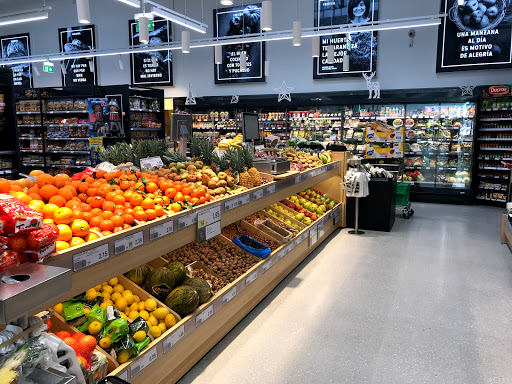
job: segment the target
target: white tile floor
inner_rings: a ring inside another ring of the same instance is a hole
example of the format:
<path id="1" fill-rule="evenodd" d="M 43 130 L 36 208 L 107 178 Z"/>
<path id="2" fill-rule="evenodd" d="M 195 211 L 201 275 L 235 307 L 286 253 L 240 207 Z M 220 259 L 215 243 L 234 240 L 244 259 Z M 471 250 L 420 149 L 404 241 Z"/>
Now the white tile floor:
<path id="1" fill-rule="evenodd" d="M 303 383 L 456 384 L 512 383 L 512 253 L 498 241 L 502 209 L 477 206 L 457 206 L 414 203 L 415 216 L 409 220 L 398 218 L 392 233 L 368 232 L 362 237 L 349 236 L 346 230 L 336 232 L 294 271 L 183 378 L 179 384 L 234 383 Z"/>

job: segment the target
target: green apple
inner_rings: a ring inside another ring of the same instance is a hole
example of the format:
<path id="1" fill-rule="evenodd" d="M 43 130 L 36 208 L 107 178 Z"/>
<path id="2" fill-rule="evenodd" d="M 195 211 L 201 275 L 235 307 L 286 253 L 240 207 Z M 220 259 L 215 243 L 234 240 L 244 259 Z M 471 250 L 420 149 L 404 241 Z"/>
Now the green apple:
<path id="1" fill-rule="evenodd" d="M 311 226 L 311 219 L 309 217 L 305 217 L 302 221 L 304 224 L 309 226 L 310 224 Z"/>

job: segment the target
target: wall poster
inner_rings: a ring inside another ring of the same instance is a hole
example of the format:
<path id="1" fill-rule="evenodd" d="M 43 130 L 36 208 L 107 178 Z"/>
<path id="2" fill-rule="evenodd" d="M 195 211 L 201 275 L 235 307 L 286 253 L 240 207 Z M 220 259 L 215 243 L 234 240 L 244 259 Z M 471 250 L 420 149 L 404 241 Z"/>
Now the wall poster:
<path id="1" fill-rule="evenodd" d="M 158 85 L 173 85 L 172 56 L 172 51 L 168 50 L 161 50 L 153 52 L 131 54 L 131 81 L 133 85 L 147 85 L 151 84 Z M 149 32 L 149 44 L 167 43 L 172 42 L 172 35 L 169 21 L 159 18 L 154 18 L 154 30 Z M 130 45 L 135 46 L 141 46 L 135 20 L 129 20 L 130 36 Z M 153 56 L 157 61 L 153 64 Z"/>
<path id="2" fill-rule="evenodd" d="M 441 0 L 441 12 L 449 15 L 443 19 L 439 29 L 437 60 L 437 72 L 457 71 L 487 69 L 494 69 L 512 67 L 512 52 L 511 48 L 512 36 L 512 0 L 464 0 L 463 4 L 459 5 L 457 0 Z"/>
<path id="3" fill-rule="evenodd" d="M 30 56 L 30 40 L 28 32 L 23 34 L 19 34 L 0 37 L 0 43 L 2 58 L 5 59 L 13 59 L 17 57 Z M 13 84 L 14 88 L 20 88 L 24 89 L 32 87 L 32 65 L 27 63 L 28 64 L 19 64 L 12 66 Z"/>
<path id="4" fill-rule="evenodd" d="M 64 28 L 58 29 L 60 50 L 63 53 L 76 53 L 80 51 L 92 50 L 96 48 L 94 26 L 92 25 Z M 63 82 L 63 86 L 90 85 L 96 85 L 97 81 L 96 70 L 96 57 L 89 58 L 76 58 L 63 61 L 66 71 L 66 75 L 62 74 Z M 92 69 L 88 62 L 92 61 Z"/>
<path id="5" fill-rule="evenodd" d="M 343 57 L 348 48 L 349 40 L 346 34 L 327 35 L 320 38 L 320 58 L 313 58 L 313 79 L 318 79 L 353 76 L 361 76 L 361 73 L 376 71 L 377 49 L 377 32 L 350 33 L 351 40 L 349 53 L 350 59 L 349 71 L 343 71 Z M 379 0 L 315 0 L 314 27 L 323 27 L 332 25 L 353 24 L 365 23 L 378 20 L 378 14 Z M 327 48 L 331 43 L 335 48 L 335 59 L 333 64 L 327 64 Z"/>
<path id="6" fill-rule="evenodd" d="M 253 42 L 255 43 L 224 45 L 222 47 L 222 64 L 216 65 L 214 71 L 215 75 L 215 83 L 219 84 L 245 82 L 265 82 L 264 68 L 265 54 L 265 42 Z M 261 33 L 261 4 L 254 4 L 252 5 L 222 8 L 214 11 L 214 37 L 220 37 L 249 34 L 254 33 Z M 240 68 L 240 55 L 242 51 L 246 51 L 247 61 L 247 68 L 242 72 Z"/>

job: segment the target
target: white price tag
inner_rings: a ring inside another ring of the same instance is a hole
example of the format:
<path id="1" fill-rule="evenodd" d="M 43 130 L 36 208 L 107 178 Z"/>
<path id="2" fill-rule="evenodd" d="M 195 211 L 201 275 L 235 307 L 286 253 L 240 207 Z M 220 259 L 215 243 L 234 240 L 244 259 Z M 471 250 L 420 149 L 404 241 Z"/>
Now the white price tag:
<path id="1" fill-rule="evenodd" d="M 294 183 L 297 184 L 301 182 L 301 175 L 297 176 L 296 176 L 294 180 Z"/>
<path id="2" fill-rule="evenodd" d="M 109 258 L 109 253 L 108 244 L 104 244 L 102 245 L 73 255 L 73 269 L 75 272 L 107 259 Z"/>
<path id="3" fill-rule="evenodd" d="M 173 233 L 173 219 L 162 224 L 157 225 L 150 228 L 149 233 L 149 237 L 150 241 L 152 241 L 164 236 L 168 235 L 172 233 Z"/>
<path id="4" fill-rule="evenodd" d="M 202 312 L 198 315 L 196 317 L 196 327 L 198 327 L 199 326 L 214 314 L 214 308 L 213 304 L 208 307 Z"/>
<path id="5" fill-rule="evenodd" d="M 263 273 L 264 273 L 269 270 L 272 267 L 273 263 L 271 258 L 270 260 L 266 261 L 263 265 L 262 267 Z"/>
<path id="6" fill-rule="evenodd" d="M 239 206 L 241 206 L 247 204 L 251 201 L 251 197 L 250 194 L 245 194 L 241 196 L 240 195 L 239 202 Z"/>
<path id="7" fill-rule="evenodd" d="M 310 231 L 309 238 L 309 246 L 311 246 L 315 244 L 318 240 L 318 232 L 316 228 L 312 228 Z"/>
<path id="8" fill-rule="evenodd" d="M 184 326 L 181 326 L 178 330 L 173 333 L 163 341 L 163 352 L 166 353 L 176 344 L 184 337 Z"/>
<path id="9" fill-rule="evenodd" d="M 156 157 L 151 157 L 140 159 L 140 161 L 141 169 L 156 168 L 160 168 L 164 166 L 164 165 L 160 156 L 154 156 Z"/>
<path id="10" fill-rule="evenodd" d="M 276 190 L 276 186 L 275 185 L 271 185 L 266 188 L 266 193 L 267 195 L 275 193 Z"/>
<path id="11" fill-rule="evenodd" d="M 237 293 L 236 285 L 227 293 L 223 296 L 222 300 L 223 306 L 230 302 L 236 295 Z"/>
<path id="12" fill-rule="evenodd" d="M 258 190 L 252 193 L 252 199 L 253 201 L 256 200 L 263 198 L 264 192 L 263 188 Z"/>
<path id="13" fill-rule="evenodd" d="M 196 214 L 195 212 L 179 218 L 178 221 L 178 230 L 181 230 L 186 228 L 197 223 L 197 212 Z"/>
<path id="14" fill-rule="evenodd" d="M 143 235 L 143 231 L 140 231 L 133 234 L 118 240 L 115 240 L 114 246 L 115 250 L 115 255 L 131 250 L 135 248 L 144 244 Z"/>
<path id="15" fill-rule="evenodd" d="M 258 276 L 258 271 L 256 270 L 245 279 L 246 287 L 250 285 L 251 283 L 255 281 Z"/>
<path id="16" fill-rule="evenodd" d="M 198 228 L 201 228 L 212 224 L 216 222 L 221 220 L 221 208 L 220 204 L 215 206 L 208 209 L 203 210 L 198 213 L 197 221 L 198 223 Z"/>
<path id="17" fill-rule="evenodd" d="M 234 199 L 232 199 L 224 203 L 224 211 L 226 212 L 230 210 L 238 207 L 240 202 L 238 198 Z"/>
<path id="18" fill-rule="evenodd" d="M 117 376 L 119 377 L 119 378 L 125 381 L 128 381 L 128 370 L 126 370 Z"/>
<path id="19" fill-rule="evenodd" d="M 455 188 L 465 188 L 465 183 L 457 182 L 456 183 L 452 183 L 452 186 Z"/>
<path id="20" fill-rule="evenodd" d="M 155 361 L 157 360 L 158 356 L 157 352 L 157 348 L 153 348 L 153 349 L 149 351 L 132 363 L 130 373 L 131 371 L 131 377 L 132 379 L 138 374 L 146 368 Z"/>

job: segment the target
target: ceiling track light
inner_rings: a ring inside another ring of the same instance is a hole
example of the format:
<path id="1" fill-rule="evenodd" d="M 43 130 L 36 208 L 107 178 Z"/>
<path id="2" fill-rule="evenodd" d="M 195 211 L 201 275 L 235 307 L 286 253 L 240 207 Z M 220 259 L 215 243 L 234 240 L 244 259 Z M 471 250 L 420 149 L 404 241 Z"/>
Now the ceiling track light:
<path id="1" fill-rule="evenodd" d="M 184 26 L 185 28 L 193 30 L 197 32 L 205 34 L 208 26 L 205 24 L 196 20 L 169 9 L 164 9 L 158 6 L 159 5 L 150 1 L 146 1 L 146 3 L 153 4 L 151 11 L 153 15 L 161 17 L 170 21 L 177 24 Z"/>
<path id="2" fill-rule="evenodd" d="M 133 7 L 136 8 L 140 8 L 140 1 L 138 0 L 117 0 L 120 2 Z"/>
<path id="3" fill-rule="evenodd" d="M 272 30 L 272 1 L 266 0 L 262 1 L 261 10 L 261 27 L 262 31 L 267 32 Z"/>
<path id="4" fill-rule="evenodd" d="M 89 0 L 76 0 L 77 14 L 78 18 L 78 22 L 82 24 L 90 24 L 91 20 L 90 13 Z"/>
<path id="5" fill-rule="evenodd" d="M 220 0 L 220 4 L 223 5 L 233 5 L 233 1 L 231 0 Z"/>
<path id="6" fill-rule="evenodd" d="M 185 30 L 186 31 L 182 31 L 181 35 L 182 49 L 182 53 L 186 53 L 186 54 L 190 53 L 190 32 Z"/>
<path id="7" fill-rule="evenodd" d="M 222 46 L 220 45 L 216 45 L 214 48 L 214 56 L 215 64 L 222 64 Z"/>
<path id="8" fill-rule="evenodd" d="M 320 56 L 320 36 L 313 36 L 312 41 L 312 57 L 315 58 L 319 58 Z"/>
<path id="9" fill-rule="evenodd" d="M 148 43 L 149 41 L 149 21 L 148 17 L 144 16 L 140 16 L 138 21 L 139 23 L 139 42 L 142 43 Z"/>
<path id="10" fill-rule="evenodd" d="M 327 50 L 327 63 L 330 64 L 334 64 L 335 53 L 334 52 L 334 45 L 328 45 Z"/>
<path id="11" fill-rule="evenodd" d="M 48 6 L 38 9 L 29 10 L 21 12 L 3 13 L 0 17 L 0 26 L 27 22 L 48 19 L 48 10 L 51 10 L 52 8 Z"/>
<path id="12" fill-rule="evenodd" d="M 292 35 L 293 33 L 292 40 L 292 45 L 295 46 L 301 46 L 302 32 L 302 22 L 300 21 L 295 21 L 293 22 L 293 26 Z"/>
<path id="13" fill-rule="evenodd" d="M 240 71 L 246 71 L 247 67 L 247 55 L 245 51 L 242 51 L 240 54 Z"/>

